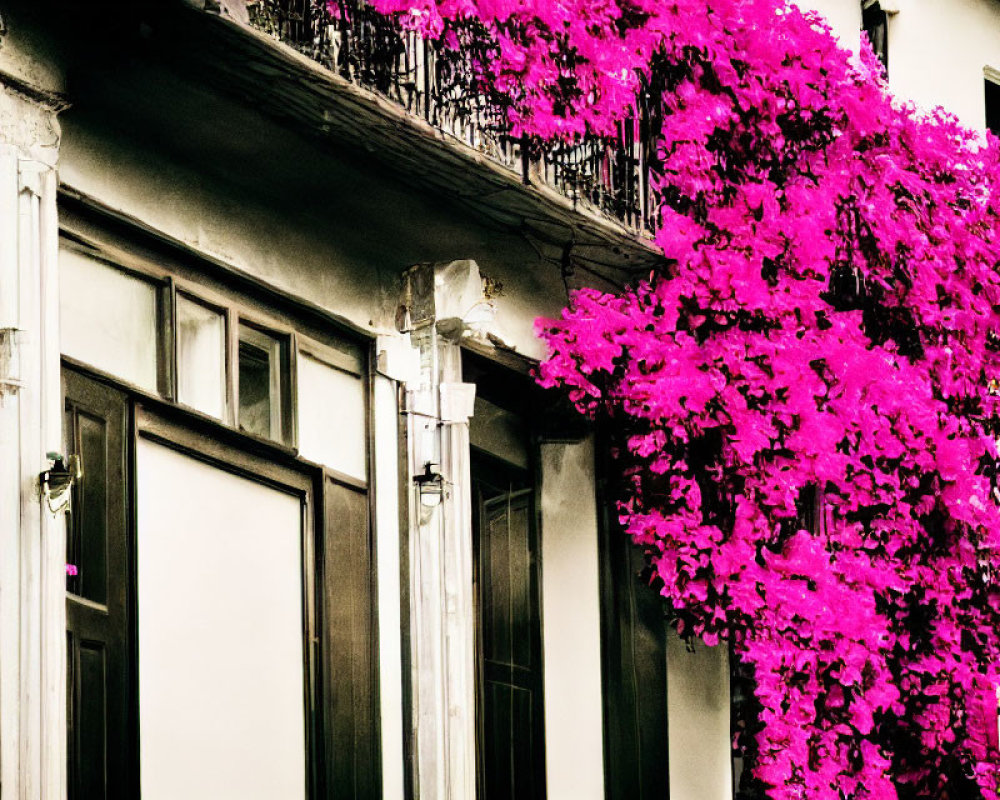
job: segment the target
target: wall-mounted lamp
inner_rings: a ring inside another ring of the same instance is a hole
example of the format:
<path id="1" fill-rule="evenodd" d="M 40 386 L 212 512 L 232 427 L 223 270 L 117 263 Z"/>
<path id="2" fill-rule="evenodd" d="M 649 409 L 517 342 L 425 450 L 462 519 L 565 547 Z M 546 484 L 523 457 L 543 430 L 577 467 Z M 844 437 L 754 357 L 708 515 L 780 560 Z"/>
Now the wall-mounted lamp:
<path id="1" fill-rule="evenodd" d="M 434 471 L 432 462 L 426 462 L 423 473 L 416 475 L 413 480 L 419 491 L 421 505 L 430 508 L 440 505 L 443 497 L 444 487 L 444 479 L 442 475 Z"/>
<path id="2" fill-rule="evenodd" d="M 47 457 L 51 463 L 50 468 L 40 475 L 40 483 L 42 494 L 46 501 L 50 511 L 54 514 L 67 509 L 69 505 L 73 483 L 82 477 L 82 467 L 78 455 L 72 455 L 67 458 L 58 452 L 48 452 Z"/>

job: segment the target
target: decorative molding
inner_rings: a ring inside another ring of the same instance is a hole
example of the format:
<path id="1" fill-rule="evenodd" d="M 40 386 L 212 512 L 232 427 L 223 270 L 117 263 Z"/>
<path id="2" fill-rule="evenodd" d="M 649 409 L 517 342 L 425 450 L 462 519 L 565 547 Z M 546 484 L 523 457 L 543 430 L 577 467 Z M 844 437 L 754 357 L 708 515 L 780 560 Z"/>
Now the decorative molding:
<path id="1" fill-rule="evenodd" d="M 19 378 L 17 348 L 21 330 L 15 327 L 0 328 L 0 404 L 4 403 L 7 394 L 17 394 L 23 384 Z"/>
<path id="2" fill-rule="evenodd" d="M 411 342 L 420 352 L 420 376 L 407 387 L 407 442 L 410 480 L 410 576 L 413 721 L 416 794 L 436 800 L 463 800 L 475 796 L 476 775 L 475 692 L 475 627 L 472 592 L 472 528 L 468 413 L 474 398 L 475 385 L 463 383 L 459 338 L 449 338 L 439 332 L 440 317 L 461 322 L 455 311 L 467 302 L 463 287 L 476 299 L 482 288 L 475 261 L 459 260 L 446 263 L 416 265 L 406 271 L 403 298 Z M 445 488 L 437 504 L 423 504 L 416 476 L 439 471 Z"/>
<path id="3" fill-rule="evenodd" d="M 4 70 L 0 70 L 0 86 L 13 93 L 18 95 L 52 113 L 59 113 L 69 108 L 71 104 L 67 98 L 61 94 L 41 89 L 13 74 Z M 0 18 L 0 44 L 2 44 L 2 38 L 6 31 L 1 16 Z"/>

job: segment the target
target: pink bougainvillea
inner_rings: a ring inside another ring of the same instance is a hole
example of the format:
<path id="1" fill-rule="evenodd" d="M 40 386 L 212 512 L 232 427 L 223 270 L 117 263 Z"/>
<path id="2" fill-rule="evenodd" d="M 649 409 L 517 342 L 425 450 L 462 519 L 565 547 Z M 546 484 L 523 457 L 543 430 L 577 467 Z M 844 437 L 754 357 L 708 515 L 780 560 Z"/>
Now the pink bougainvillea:
<path id="1" fill-rule="evenodd" d="M 842 49 L 820 18 L 776 0 L 374 0 L 378 8 L 454 47 L 456 23 L 474 18 L 496 46 L 480 69 L 484 86 L 509 96 L 509 118 L 518 133 L 544 138 L 608 132 L 641 90 L 662 93 L 662 120 L 652 167 L 663 212 L 657 240 L 665 255 L 663 270 L 619 295 L 579 290 L 561 319 L 539 324 L 551 352 L 539 370 L 542 384 L 566 388 L 581 411 L 610 421 L 625 476 L 619 508 L 622 525 L 646 550 L 679 626 L 709 642 L 727 638 L 754 679 L 760 725 L 753 744 L 755 780 L 774 800 L 1000 796 L 995 733 L 981 711 L 995 714 L 1000 596 L 995 579 L 1000 522 L 994 491 L 1000 318 L 1000 178 L 998 141 L 966 130 L 942 111 L 921 112 L 891 97 L 867 47 L 859 58 Z"/>

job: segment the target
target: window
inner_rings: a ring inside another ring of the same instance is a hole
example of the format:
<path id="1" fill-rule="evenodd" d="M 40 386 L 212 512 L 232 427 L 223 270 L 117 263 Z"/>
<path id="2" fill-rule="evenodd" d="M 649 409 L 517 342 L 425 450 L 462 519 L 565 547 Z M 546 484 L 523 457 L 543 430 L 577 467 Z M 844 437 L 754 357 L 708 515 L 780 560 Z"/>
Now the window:
<path id="1" fill-rule="evenodd" d="M 252 320 L 244 319 L 239 301 L 198 286 L 177 285 L 177 280 L 161 271 L 157 277 L 119 268 L 74 244 L 64 243 L 60 250 L 61 346 L 63 354 L 145 391 L 177 402 L 253 435 L 289 445 L 293 443 L 295 399 L 292 377 L 294 336 L 255 311 Z M 366 475 L 364 394 L 357 347 L 346 346 L 339 358 L 350 366 L 354 376 L 320 376 L 323 364 L 304 370 L 311 387 L 343 396 L 334 410 L 319 395 L 310 396 L 309 456 L 362 480 Z M 326 428 L 337 429 L 336 441 L 325 441 L 332 435 Z M 354 386 L 351 395 L 343 380 Z M 342 426 L 350 419 L 350 431 Z"/>
<path id="2" fill-rule="evenodd" d="M 266 438 L 282 441 L 288 440 L 290 400 L 287 376 L 288 342 L 245 323 L 239 325 L 238 366 L 238 413 L 237 422 L 240 430 Z"/>
<path id="3" fill-rule="evenodd" d="M 178 294 L 176 300 L 176 327 L 178 383 L 178 398 L 180 402 L 219 419 L 225 417 L 226 395 L 225 342 L 226 338 L 224 314 L 182 294 Z"/>
<path id="4" fill-rule="evenodd" d="M 305 714 L 303 587 L 304 562 L 302 498 L 308 496 L 308 482 L 275 488 L 141 436 L 136 444 L 136 591 L 137 599 L 139 760 L 142 798 L 242 798 L 249 800 L 305 798 L 307 753 Z M 274 480 L 283 476 L 260 463 L 261 475 Z"/>
<path id="5" fill-rule="evenodd" d="M 877 0 L 864 0 L 862 14 L 862 28 L 868 39 L 876 56 L 888 75 L 888 16 Z"/>
<path id="6" fill-rule="evenodd" d="M 75 249 L 63 248 L 60 252 L 60 305 L 61 349 L 64 354 L 80 361 L 85 362 L 141 388 L 152 391 L 157 390 L 159 294 L 156 284 L 136 277 Z"/>
<path id="7" fill-rule="evenodd" d="M 995 135 L 1000 136 L 1000 72 L 987 68 L 984 83 L 985 121 L 985 127 Z"/>
<path id="8" fill-rule="evenodd" d="M 330 323 L 312 312 L 191 266 L 191 254 L 156 250 L 163 263 L 126 255 L 127 270 L 65 239 L 61 251 L 63 364 L 65 451 L 81 459 L 84 476 L 75 484 L 67 530 L 67 562 L 78 569 L 67 577 L 67 746 L 70 800 L 94 797 L 218 797 L 235 791 L 244 798 L 376 796 L 379 783 L 379 749 L 374 572 L 367 476 L 367 408 L 364 345 L 337 337 Z M 266 445 L 261 438 L 287 445 L 295 441 L 297 375 L 305 385 L 304 457 L 334 467 L 324 473 L 312 463 Z M 310 345 L 299 353 L 299 329 Z M 112 239 L 117 254 L 129 246 Z"/>
<path id="9" fill-rule="evenodd" d="M 298 415 L 300 452 L 305 457 L 363 481 L 366 474 L 366 414 L 364 388 L 360 375 L 330 364 L 300 350 L 297 361 L 298 373 Z"/>

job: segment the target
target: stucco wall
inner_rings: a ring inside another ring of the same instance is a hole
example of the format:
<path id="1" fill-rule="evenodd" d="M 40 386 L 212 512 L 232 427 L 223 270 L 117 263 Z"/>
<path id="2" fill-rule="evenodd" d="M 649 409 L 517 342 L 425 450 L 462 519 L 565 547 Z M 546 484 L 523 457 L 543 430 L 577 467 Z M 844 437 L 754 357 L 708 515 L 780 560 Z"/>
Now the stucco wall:
<path id="1" fill-rule="evenodd" d="M 942 105 L 970 127 L 981 128 L 985 125 L 984 90 L 984 66 L 1000 70 L 1000 3 L 995 0 L 894 0 L 883 5 L 899 7 L 898 13 L 890 15 L 888 25 L 889 79 L 891 89 L 899 96 L 925 108 Z M 846 46 L 857 48 L 861 23 L 861 0 L 802 0 L 801 5 L 821 12 Z"/>
<path id="2" fill-rule="evenodd" d="M 349 154 L 321 154 L 289 135 L 289 143 L 267 138 L 275 129 L 261 119 L 262 132 L 236 128 L 231 136 L 255 140 L 242 155 L 243 165 L 229 166 L 235 155 L 228 152 L 212 165 L 213 148 L 207 144 L 199 157 L 197 141 L 159 148 L 153 131 L 130 136 L 72 110 L 64 115 L 60 176 L 63 184 L 277 287 L 331 311 L 361 329 L 376 332 L 392 331 L 400 287 L 399 272 L 417 262 L 474 258 L 483 274 L 502 284 L 496 330 L 504 340 L 526 355 L 539 358 L 544 350 L 532 331 L 536 317 L 557 315 L 567 299 L 557 265 L 547 262 L 518 234 L 481 226 L 435 197 L 408 190 L 349 162 Z M 285 186 L 267 180 L 271 174 L 284 174 Z M 287 169 L 275 165 L 280 159 L 288 163 Z M 260 172 L 259 185 L 251 179 Z"/>
<path id="3" fill-rule="evenodd" d="M 597 515 L 594 470 L 594 446 L 592 440 L 570 444 L 560 443 L 544 444 L 541 449 L 542 485 L 542 567 L 543 637 L 545 677 L 546 770 L 548 797 L 581 800 L 601 800 L 604 796 L 598 567 Z"/>
<path id="4" fill-rule="evenodd" d="M 667 638 L 670 800 L 732 800 L 729 700 L 729 673 L 728 654 L 725 646 L 708 647 L 698 642 L 693 652 L 687 651 L 684 642 L 671 630 Z"/>
<path id="5" fill-rule="evenodd" d="M 39 24 L 38 13 L 18 4 L 5 3 L 0 9 L 0 72 L 43 92 L 59 93 L 65 90 L 64 76 L 57 49 L 51 42 Z"/>
<path id="6" fill-rule="evenodd" d="M 861 18 L 861 0 L 801 0 L 798 4 L 802 8 L 819 12 L 827 20 L 834 32 L 846 46 L 855 49 L 860 38 Z"/>
<path id="7" fill-rule="evenodd" d="M 900 12 L 889 20 L 889 64 L 890 84 L 896 92 L 925 106 L 942 105 L 971 127 L 982 128 L 985 124 L 984 89 L 984 66 L 1000 69 L 1000 4 L 994 0 L 899 0 Z"/>

